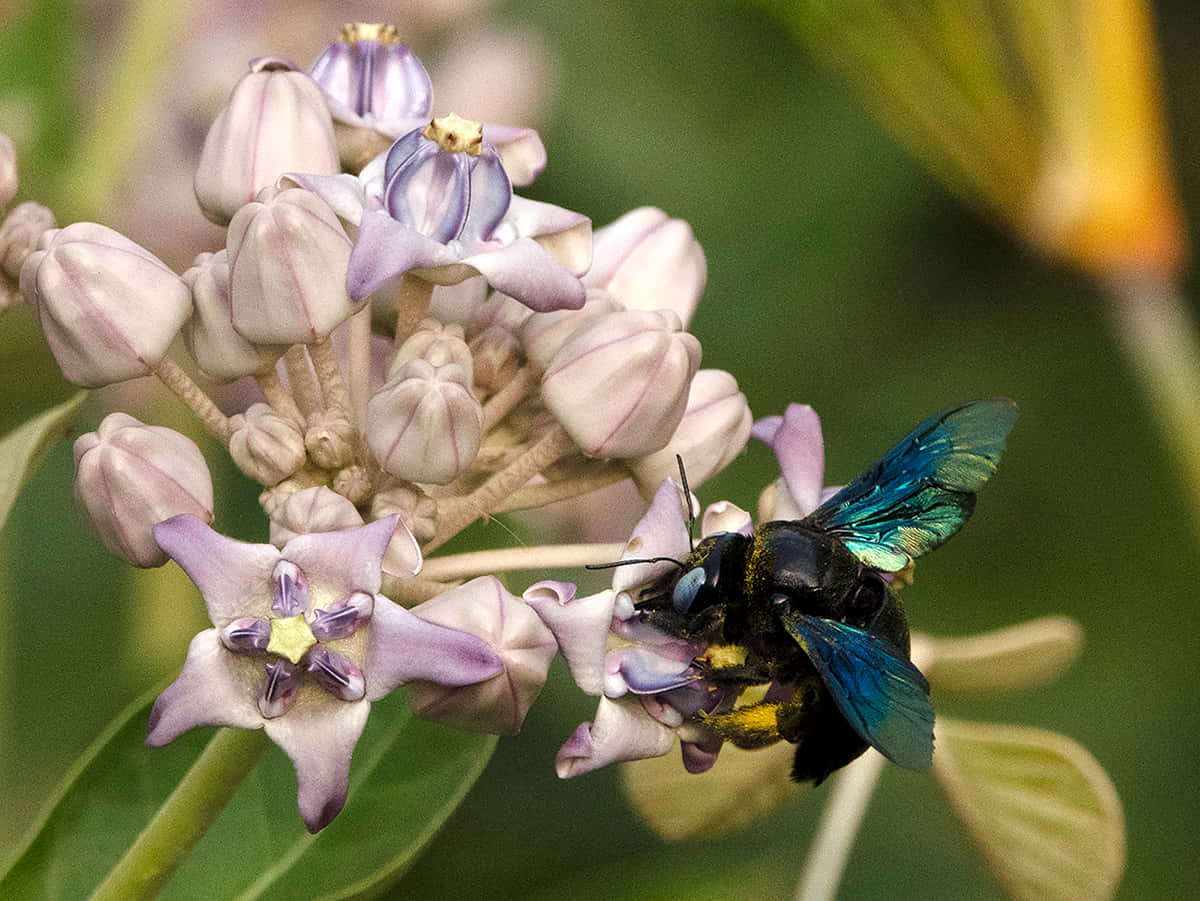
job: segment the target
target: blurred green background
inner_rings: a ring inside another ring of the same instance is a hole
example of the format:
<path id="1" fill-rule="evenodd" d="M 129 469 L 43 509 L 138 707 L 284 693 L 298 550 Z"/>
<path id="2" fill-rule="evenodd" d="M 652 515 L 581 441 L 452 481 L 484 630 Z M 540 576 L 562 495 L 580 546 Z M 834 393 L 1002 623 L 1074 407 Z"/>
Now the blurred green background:
<path id="1" fill-rule="evenodd" d="M 1058 611 L 1078 618 L 1087 633 L 1086 653 L 1060 682 L 1031 694 L 953 705 L 953 715 L 1034 725 L 1065 733 L 1089 748 L 1110 773 L 1125 805 L 1130 849 L 1121 898 L 1191 897 L 1200 882 L 1196 737 L 1200 730 L 1196 535 L 1143 396 L 1108 333 L 1100 297 L 1090 280 L 1035 255 L 958 203 L 872 120 L 852 93 L 758 9 L 718 2 L 583 3 L 566 0 L 530 0 L 496 6 L 492 20 L 537 33 L 554 60 L 555 87 L 541 125 L 551 164 L 530 194 L 584 212 L 600 225 L 647 203 L 690 221 L 708 256 L 709 287 L 691 328 L 704 345 L 704 365 L 733 371 L 757 416 L 777 413 L 791 400 L 813 404 L 823 418 L 829 483 L 847 482 L 924 416 L 957 401 L 1004 393 L 1020 402 L 1021 415 L 999 474 L 985 489 L 969 529 L 925 562 L 904 597 L 914 628 L 939 635 L 967 634 Z M 189 636 L 205 624 L 198 602 L 172 573 L 129 571 L 82 529 L 72 506 L 70 442 L 57 450 L 24 495 L 0 539 L 0 796 L 5 800 L 0 852 L 12 846 L 65 769 L 111 716 L 158 678 L 178 671 Z M 553 776 L 553 753 L 594 707 L 558 666 L 520 737 L 505 739 L 480 782 L 402 885 L 414 898 L 790 897 L 828 787 L 811 792 L 754 828 L 716 839 L 667 845 L 640 823 L 623 797 L 615 767 L 565 783 Z M 108 14 L 119 25 L 122 5 L 52 2 L 0 4 L 0 129 L 13 132 L 22 151 L 22 200 L 55 198 L 64 221 L 76 214 L 64 186 L 89 174 L 70 169 L 80 124 L 98 112 L 86 65 L 102 66 L 104 41 L 90 30 Z M 889 768 L 874 799 L 842 887 L 846 898 L 984 898 L 1001 896 L 931 778 Z M 1177 177 L 1191 219 L 1200 214 L 1200 183 L 1191 164 L 1200 148 L 1200 72 L 1194 65 L 1200 26 L 1190 2 L 1155 3 Z M 0 411 L 5 429 L 67 393 L 23 308 L 0 318 Z M 755 445 L 699 494 L 751 507 L 776 470 L 770 453 Z M 250 485 L 220 463 L 217 526 L 241 538 L 265 539 Z M 311 4 L 286 36 L 314 56 L 351 11 Z M 156 421 L 173 424 L 178 411 L 160 397 Z M 428 53 L 443 51 L 450 31 L 428 37 Z M 218 61 L 236 76 L 245 54 Z M 163 233 L 139 236 L 156 253 Z M 103 415 L 93 402 L 88 428 Z"/>

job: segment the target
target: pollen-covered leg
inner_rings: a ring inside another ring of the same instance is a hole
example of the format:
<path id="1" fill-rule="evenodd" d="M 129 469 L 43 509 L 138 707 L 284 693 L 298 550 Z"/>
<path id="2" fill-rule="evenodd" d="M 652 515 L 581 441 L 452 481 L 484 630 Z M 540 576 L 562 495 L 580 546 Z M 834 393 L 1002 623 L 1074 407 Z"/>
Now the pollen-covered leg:
<path id="1" fill-rule="evenodd" d="M 761 702 L 724 713 L 700 714 L 701 721 L 713 731 L 739 748 L 753 749 L 767 746 L 781 740 L 777 718 L 780 704 L 768 702 Z"/>

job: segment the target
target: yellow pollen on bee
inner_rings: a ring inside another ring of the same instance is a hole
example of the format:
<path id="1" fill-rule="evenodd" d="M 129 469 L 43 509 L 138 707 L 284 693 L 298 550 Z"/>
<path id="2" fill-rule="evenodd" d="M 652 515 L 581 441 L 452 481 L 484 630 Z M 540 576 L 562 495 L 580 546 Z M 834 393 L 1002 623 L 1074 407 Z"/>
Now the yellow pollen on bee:
<path id="1" fill-rule="evenodd" d="M 292 617 L 271 620 L 271 634 L 266 651 L 286 658 L 294 664 L 298 664 L 308 649 L 317 643 L 315 638 L 302 613 Z"/>
<path id="2" fill-rule="evenodd" d="M 469 156 L 479 156 L 482 151 L 482 124 L 451 113 L 444 117 L 433 119 L 423 133 L 426 138 L 436 142 L 446 151 L 465 153 Z"/>
<path id="3" fill-rule="evenodd" d="M 747 658 L 747 650 L 741 645 L 711 645 L 701 659 L 715 669 L 720 669 L 743 665 Z"/>
<path id="4" fill-rule="evenodd" d="M 372 40 L 384 45 L 390 45 L 399 43 L 398 32 L 394 25 L 382 23 L 352 23 L 343 24 L 338 40 L 343 43 L 353 44 L 361 40 Z"/>

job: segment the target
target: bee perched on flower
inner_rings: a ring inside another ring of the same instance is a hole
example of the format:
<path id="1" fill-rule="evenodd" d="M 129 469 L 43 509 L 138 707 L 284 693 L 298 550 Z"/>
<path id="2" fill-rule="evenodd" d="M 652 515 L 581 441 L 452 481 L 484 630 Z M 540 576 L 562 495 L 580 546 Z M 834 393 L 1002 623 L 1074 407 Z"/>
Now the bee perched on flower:
<path id="1" fill-rule="evenodd" d="M 726 509 L 720 514 L 729 521 L 691 545 L 691 516 L 683 516 L 680 489 L 666 481 L 627 546 L 611 594 L 612 632 L 636 645 L 606 652 L 600 686 L 610 700 L 631 693 L 642 700 L 638 736 L 647 743 L 598 748 L 597 738 L 611 741 L 621 730 L 582 726 L 558 754 L 560 775 L 571 775 L 610 760 L 665 753 L 671 744 L 671 729 L 680 729 L 685 765 L 694 772 L 710 768 L 723 740 L 750 749 L 785 740 L 797 745 L 791 773 L 794 780 L 819 782 L 872 746 L 906 769 L 928 769 L 933 754 L 933 714 L 925 678 L 909 660 L 908 620 L 888 578 L 952 536 L 973 512 L 976 491 L 994 471 L 1017 412 L 1012 401 L 998 399 L 951 407 L 921 424 L 860 477 L 796 520 L 773 520 L 753 528 L 748 516 Z M 762 423 L 759 431 L 781 452 L 789 495 L 800 504 L 820 496 L 820 428 L 810 408 L 792 407 L 782 420 Z M 564 608 L 548 618 L 570 660 L 577 624 Z M 583 688 L 596 687 L 584 674 Z M 748 701 L 747 689 L 762 688 Z"/>

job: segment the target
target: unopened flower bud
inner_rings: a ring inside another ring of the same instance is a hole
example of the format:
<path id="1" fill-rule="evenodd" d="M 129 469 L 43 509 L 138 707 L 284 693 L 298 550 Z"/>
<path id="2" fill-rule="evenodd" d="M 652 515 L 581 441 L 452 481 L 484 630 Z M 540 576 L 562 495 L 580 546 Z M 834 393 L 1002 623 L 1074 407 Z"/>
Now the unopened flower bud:
<path id="1" fill-rule="evenodd" d="M 402 524 L 406 526 L 418 540 L 423 542 L 431 539 L 436 533 L 436 519 L 437 505 L 435 500 L 427 495 L 416 485 L 397 484 L 376 493 L 372 500 L 371 509 L 371 520 L 382 519 L 392 515 L 398 515 Z"/>
<path id="2" fill-rule="evenodd" d="M 355 504 L 363 503 L 368 500 L 373 486 L 368 470 L 362 464 L 351 464 L 335 472 L 330 483 L 332 490 L 344 496 Z"/>
<path id="3" fill-rule="evenodd" d="M 299 188 L 280 190 L 272 188 L 261 192 L 258 201 L 244 205 L 231 221 L 227 238 L 230 270 L 233 327 L 250 342 L 266 344 L 311 343 L 324 337 L 362 306 L 350 301 L 345 286 L 351 243 L 333 210 L 314 194 Z"/>
<path id="4" fill-rule="evenodd" d="M 14 280 L 18 279 L 24 261 L 37 247 L 42 235 L 56 226 L 53 211 L 32 201 L 20 204 L 11 211 L 0 226 L 0 267 L 7 276 Z"/>
<path id="5" fill-rule="evenodd" d="M 741 393 L 733 376 L 722 370 L 700 370 L 691 384 L 684 416 L 667 446 L 653 454 L 629 460 L 627 464 L 643 497 L 649 502 L 664 479 L 675 477 L 678 473 L 677 455 L 683 459 L 689 482 L 694 488 L 725 468 L 747 443 L 753 420 L 745 395 Z"/>
<path id="6" fill-rule="evenodd" d="M 521 366 L 520 344 L 517 338 L 510 332 L 498 326 L 492 326 L 477 336 L 469 344 L 475 364 L 475 382 L 488 392 L 494 392 L 505 386 L 515 377 Z"/>
<path id="7" fill-rule="evenodd" d="M 304 465 L 306 458 L 304 439 L 297 425 L 291 420 L 280 416 L 268 404 L 256 403 L 244 413 L 231 418 L 232 433 L 229 446 L 231 457 L 242 472 L 266 486 L 272 486 L 293 474 Z"/>
<path id="8" fill-rule="evenodd" d="M 596 457 L 619 458 L 647 455 L 664 447 L 677 428 L 686 407 L 689 386 L 699 364 L 702 348 L 695 337 L 681 330 L 680 320 L 672 311 L 620 311 L 596 318 L 573 334 L 553 359 L 542 380 L 542 400 L 585 454 Z"/>
<path id="9" fill-rule="evenodd" d="M 387 379 L 394 378 L 407 363 L 415 359 L 422 359 L 436 367 L 452 363 L 459 365 L 465 373 L 465 380 L 468 385 L 473 384 L 474 374 L 472 353 L 465 340 L 463 326 L 455 324 L 444 325 L 435 319 L 426 319 L 421 322 L 416 329 L 395 352 L 388 363 Z"/>
<path id="10" fill-rule="evenodd" d="M 317 466 L 332 470 L 345 466 L 353 460 L 358 439 L 358 431 L 342 411 L 335 409 L 318 410 L 310 415 L 304 435 L 304 443 L 310 457 Z"/>
<path id="11" fill-rule="evenodd" d="M 259 347 L 249 342 L 234 330 L 231 317 L 229 268 L 227 250 L 214 253 L 203 253 L 196 258 L 192 267 L 184 272 L 182 278 L 192 292 L 193 314 L 181 329 L 185 345 L 202 370 L 214 378 L 230 380 L 264 371 L 272 367 L 284 348 Z"/>
<path id="12" fill-rule="evenodd" d="M 623 307 L 605 291 L 589 288 L 584 306 L 577 310 L 563 310 L 533 314 L 524 323 L 521 333 L 522 344 L 528 361 L 538 370 L 544 371 L 567 339 L 588 322 L 604 314 L 620 311 Z"/>
<path id="13" fill-rule="evenodd" d="M 206 137 L 195 179 L 195 194 L 206 216 L 221 225 L 228 224 L 240 207 L 253 200 L 261 189 L 274 184 L 281 175 L 289 171 L 316 174 L 336 174 L 340 169 L 331 116 L 319 87 L 304 73 L 285 60 L 269 57 L 251 61 L 251 71 L 235 86 L 227 104 L 215 120 Z"/>
<path id="14" fill-rule="evenodd" d="M 149 374 L 157 367 L 191 310 L 191 295 L 185 283 L 160 260 L 129 239 L 107 227 L 83 221 L 42 235 L 38 250 L 29 255 L 21 269 L 20 284 L 22 295 L 35 309 L 48 344 L 67 380 L 85 387 L 101 386 Z"/>
<path id="15" fill-rule="evenodd" d="M 347 120 L 359 120 L 367 124 L 427 117 L 432 107 L 433 91 L 430 79 L 419 59 L 399 39 L 395 28 L 391 25 L 352 23 L 344 26 L 338 40 L 331 44 L 310 67 L 311 76 L 325 94 L 334 115 Z"/>
<path id="16" fill-rule="evenodd" d="M 447 687 L 423 681 L 407 683 L 411 708 L 418 716 L 464 729 L 501 734 L 516 734 L 545 681 L 550 663 L 558 649 L 554 636 L 537 615 L 523 600 L 508 593 L 497 579 L 491 576 L 478 578 L 413 608 L 413 613 L 424 620 L 464 631 L 480 637 L 494 649 L 504 663 L 504 670 L 489 680 L 463 687 Z"/>
<path id="17" fill-rule="evenodd" d="M 371 399 L 368 406 L 367 442 L 380 465 L 391 474 L 408 481 L 444 484 L 452 480 L 474 460 L 482 439 L 483 414 L 481 405 L 465 381 L 465 373 L 457 364 L 435 367 L 423 360 L 413 360 L 402 369 L 398 377 L 384 385 Z"/>
<path id="18" fill-rule="evenodd" d="M 706 262 L 704 254 L 689 225 L 683 220 L 670 218 L 660 209 L 644 207 L 632 211 L 593 234 L 593 265 L 582 281 L 590 288 L 603 288 L 628 309 L 653 310 L 671 308 L 687 326 L 703 291 L 706 280 Z"/>
<path id="19" fill-rule="evenodd" d="M 17 156 L 14 144 L 7 134 L 0 133 L 0 211 L 6 208 L 16 195 L 18 188 Z"/>
<path id="20" fill-rule="evenodd" d="M 354 504 L 341 495 L 322 485 L 296 491 L 277 507 L 271 515 L 270 530 L 270 542 L 279 548 L 298 535 L 314 533 L 338 531 L 361 527 L 363 521 Z"/>
<path id="21" fill-rule="evenodd" d="M 211 478 L 200 449 L 188 438 L 168 428 L 146 425 L 124 413 L 110 413 L 96 430 L 77 439 L 74 446 L 76 501 L 110 551 L 138 567 L 161 566 L 168 558 L 155 541 L 152 530 L 157 523 L 181 513 L 189 513 L 208 523 L 213 520 L 213 492 Z"/>

